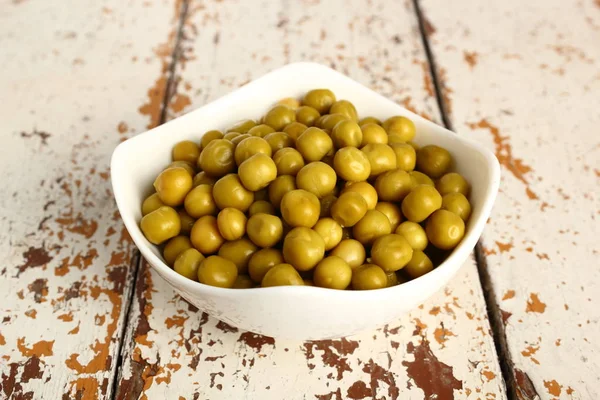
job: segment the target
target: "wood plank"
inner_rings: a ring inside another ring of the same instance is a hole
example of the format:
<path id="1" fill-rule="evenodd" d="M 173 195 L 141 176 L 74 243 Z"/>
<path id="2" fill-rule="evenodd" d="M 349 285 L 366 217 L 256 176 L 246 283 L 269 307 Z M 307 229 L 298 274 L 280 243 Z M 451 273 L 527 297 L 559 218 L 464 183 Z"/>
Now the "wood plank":
<path id="1" fill-rule="evenodd" d="M 110 398 L 113 388 L 113 382 L 135 270 L 131 265 L 134 248 L 116 210 L 109 182 L 109 163 L 112 150 L 121 140 L 153 123 L 160 111 L 173 39 L 180 6 L 167 1 L 123 3 L 117 0 L 97 2 L 50 2 L 42 0 L 4 2 L 0 10 L 0 63 L 3 67 L 0 88 L 4 101 L 0 108 L 1 129 L 0 164 L 3 194 L 0 200 L 0 251 L 3 261 L 0 271 L 0 399 Z"/>
<path id="2" fill-rule="evenodd" d="M 306 343 L 271 339 L 240 331 L 199 312 L 179 297 L 160 277 L 145 265 L 139 277 L 123 354 L 124 364 L 117 399 L 178 398 L 208 399 L 215 398 L 297 399 L 388 398 L 505 398 L 504 387 L 488 322 L 485 305 L 474 262 L 469 261 L 449 286 L 420 308 L 383 329 L 344 339 Z M 399 102 L 435 120 L 439 117 L 415 15 L 410 2 L 354 1 L 349 4 L 340 0 L 328 2 L 263 2 L 250 5 L 241 1 L 210 3 L 191 2 L 184 29 L 183 58 L 176 70 L 177 92 L 169 106 L 168 115 L 174 117 L 225 94 L 243 83 L 287 62 L 302 60 L 312 60 L 331 65 Z M 258 26 L 258 37 L 248 34 Z"/>
<path id="3" fill-rule="evenodd" d="M 600 335 L 600 272 L 598 268 L 600 203 L 598 197 L 600 147 L 596 133 L 600 122 L 600 72 L 600 4 L 596 1 L 499 1 L 478 5 L 468 1 L 456 1 L 450 9 L 442 0 L 422 0 L 422 8 L 429 26 L 429 39 L 445 89 L 444 97 L 455 129 L 483 143 L 495 152 L 503 167 L 501 192 L 483 238 L 485 256 L 498 312 L 504 321 L 503 332 L 512 361 L 511 372 L 517 392 L 522 398 L 565 399 L 591 399 L 600 397 L 600 347 L 597 340 Z"/>

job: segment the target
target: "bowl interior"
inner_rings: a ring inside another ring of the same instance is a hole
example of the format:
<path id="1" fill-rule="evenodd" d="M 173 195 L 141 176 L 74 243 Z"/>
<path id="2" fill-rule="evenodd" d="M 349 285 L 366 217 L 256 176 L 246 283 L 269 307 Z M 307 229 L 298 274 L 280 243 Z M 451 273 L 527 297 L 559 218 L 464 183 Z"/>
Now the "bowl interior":
<path id="1" fill-rule="evenodd" d="M 499 183 L 499 168 L 497 160 L 489 151 L 478 144 L 457 135 L 411 112 L 345 76 L 319 64 L 307 63 L 295 63 L 278 69 L 209 104 L 154 129 L 136 136 L 119 145 L 113 154 L 111 171 L 114 193 L 120 213 L 130 234 L 144 256 L 171 283 L 182 288 L 204 287 L 208 290 L 221 290 L 190 281 L 178 275 L 165 264 L 158 248 L 147 241 L 139 228 L 138 222 L 141 218 L 141 203 L 152 191 L 152 182 L 157 175 L 170 161 L 172 145 L 182 140 L 200 140 L 204 132 L 213 129 L 224 129 L 241 119 L 255 119 L 261 116 L 278 100 L 285 97 L 299 97 L 308 90 L 323 87 L 333 90 L 338 99 L 346 99 L 353 102 L 361 116 L 371 115 L 383 119 L 395 115 L 403 115 L 413 120 L 417 129 L 416 143 L 420 145 L 437 144 L 448 149 L 455 159 L 455 170 L 465 176 L 472 186 L 471 200 L 473 210 L 463 241 L 442 265 L 423 277 L 389 290 L 400 290 L 405 286 L 425 285 L 446 275 L 442 270 L 458 263 L 452 269 L 456 270 L 468 256 L 480 236 L 496 195 Z M 237 293 L 250 292 L 255 290 L 237 291 Z M 265 290 L 281 290 L 281 288 L 270 288 Z"/>

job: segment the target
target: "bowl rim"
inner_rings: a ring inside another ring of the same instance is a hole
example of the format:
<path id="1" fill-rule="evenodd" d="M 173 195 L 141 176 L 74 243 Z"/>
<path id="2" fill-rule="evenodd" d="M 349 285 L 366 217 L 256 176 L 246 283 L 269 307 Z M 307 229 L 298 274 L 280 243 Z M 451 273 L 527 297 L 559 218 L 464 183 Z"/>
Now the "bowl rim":
<path id="1" fill-rule="evenodd" d="M 165 279 L 178 290 L 193 292 L 200 290 L 209 295 L 219 296 L 254 297 L 258 294 L 271 295 L 282 293 L 299 295 L 306 294 L 338 296 L 342 299 L 349 298 L 360 298 L 377 294 L 407 291 L 420 285 L 428 286 L 433 285 L 439 277 L 454 266 L 453 276 L 462 264 L 459 260 L 467 257 L 474 248 L 482 233 L 495 201 L 499 189 L 501 170 L 496 156 L 486 147 L 472 139 L 452 131 L 409 110 L 347 76 L 324 65 L 313 62 L 295 62 L 279 67 L 212 101 L 168 122 L 138 134 L 120 143 L 113 151 L 110 164 L 113 193 L 122 220 L 135 245 L 146 260 Z M 234 97 L 239 95 L 240 91 L 248 91 L 260 86 L 262 82 L 275 75 L 294 73 L 296 69 L 336 75 L 376 95 L 380 101 L 392 102 L 403 111 L 404 115 L 427 124 L 434 125 L 440 132 L 435 134 L 451 135 L 453 139 L 461 142 L 483 156 L 489 168 L 490 183 L 484 193 L 480 219 L 474 222 L 470 231 L 446 259 L 431 272 L 400 285 L 367 291 L 337 290 L 312 286 L 300 286 L 258 287 L 239 290 L 210 286 L 187 278 L 178 274 L 150 250 L 148 245 L 142 241 L 142 234 L 137 222 L 124 217 L 123 213 L 126 209 L 124 196 L 120 189 L 120 179 L 118 174 L 122 172 L 118 164 L 126 150 L 149 135 L 156 135 L 168 125 L 187 118 L 191 118 L 194 113 L 202 109 L 214 108 Z"/>

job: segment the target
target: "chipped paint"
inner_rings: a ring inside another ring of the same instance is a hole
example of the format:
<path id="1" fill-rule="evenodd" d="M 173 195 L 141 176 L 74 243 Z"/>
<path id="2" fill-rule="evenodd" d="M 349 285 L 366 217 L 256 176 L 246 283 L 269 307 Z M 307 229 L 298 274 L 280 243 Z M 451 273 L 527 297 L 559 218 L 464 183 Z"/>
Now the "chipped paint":
<path id="1" fill-rule="evenodd" d="M 503 301 L 511 299 L 515 297 L 515 291 L 513 290 L 507 290 L 504 294 L 502 298 Z"/>
<path id="2" fill-rule="evenodd" d="M 417 387 L 421 389 L 425 394 L 426 398 L 430 399 L 435 398 L 441 400 L 454 398 L 454 390 L 459 390 L 463 388 L 463 383 L 455 378 L 452 367 L 439 361 L 432 351 L 427 340 L 423 339 L 416 347 L 411 341 L 406 348 L 407 353 L 414 355 L 414 361 L 403 361 L 403 365 L 407 368 L 407 374 Z"/>
<path id="3" fill-rule="evenodd" d="M 544 385 L 550 395 L 557 396 L 557 397 L 561 395 L 562 390 L 562 386 L 555 380 L 550 380 L 552 381 L 544 381 Z"/>
<path id="4" fill-rule="evenodd" d="M 472 129 L 487 129 L 492 135 L 495 147 L 495 154 L 500 164 L 511 173 L 511 174 L 525 185 L 527 197 L 532 200 L 538 199 L 538 196 L 531 189 L 526 174 L 530 173 L 532 169 L 529 165 L 525 164 L 522 159 L 513 157 L 512 147 L 509 141 L 510 137 L 508 136 L 502 136 L 498 127 L 492 124 L 485 119 L 481 119 L 478 122 L 466 124 Z"/>
<path id="5" fill-rule="evenodd" d="M 463 54 L 464 59 L 471 69 L 475 67 L 477 65 L 478 57 L 479 56 L 477 52 L 474 52 L 464 51 Z"/>
<path id="6" fill-rule="evenodd" d="M 531 313 L 531 312 L 536 313 L 544 313 L 546 308 L 546 304 L 540 300 L 537 293 L 530 293 L 529 300 L 527 301 L 526 312 Z"/>

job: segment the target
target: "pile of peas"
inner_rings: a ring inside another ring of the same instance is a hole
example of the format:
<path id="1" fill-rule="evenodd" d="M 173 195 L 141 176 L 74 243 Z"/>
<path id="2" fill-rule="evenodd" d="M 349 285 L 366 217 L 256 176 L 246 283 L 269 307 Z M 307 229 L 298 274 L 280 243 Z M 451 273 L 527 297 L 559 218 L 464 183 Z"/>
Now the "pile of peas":
<path id="1" fill-rule="evenodd" d="M 207 285 L 229 288 L 244 288 L 292 285 L 307 285 L 333 289 L 369 290 L 394 286 L 432 271 L 463 238 L 471 207 L 469 200 L 470 184 L 460 175 L 452 171 L 452 155 L 444 148 L 434 145 L 420 147 L 413 143 L 416 132 L 414 123 L 404 116 L 393 116 L 382 122 L 374 117 L 359 118 L 355 106 L 347 100 L 338 100 L 328 88 L 308 91 L 301 101 L 285 98 L 268 111 L 260 121 L 243 120 L 224 132 L 216 130 L 206 132 L 200 142 L 184 141 L 177 143 L 172 150 L 172 162 L 156 178 L 153 192 L 142 204 L 141 230 L 151 243 L 162 246 L 163 259 L 179 274 Z"/>

